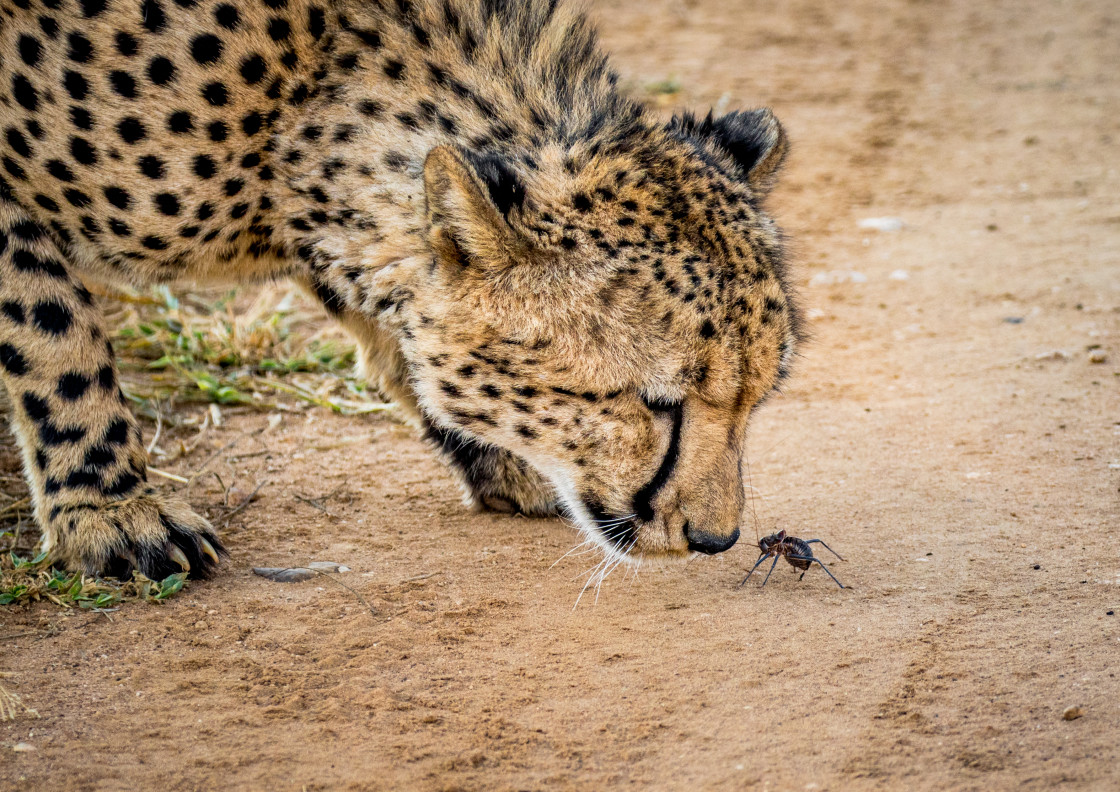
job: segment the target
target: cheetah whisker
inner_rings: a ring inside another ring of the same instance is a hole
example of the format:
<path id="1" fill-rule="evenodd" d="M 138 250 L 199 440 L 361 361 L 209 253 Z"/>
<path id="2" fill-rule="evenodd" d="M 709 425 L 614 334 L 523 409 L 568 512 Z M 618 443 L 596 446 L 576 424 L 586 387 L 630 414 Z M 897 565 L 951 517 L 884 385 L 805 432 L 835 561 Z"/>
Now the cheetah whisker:
<path id="1" fill-rule="evenodd" d="M 620 557 L 615 560 L 600 573 L 596 587 L 595 604 L 598 603 L 601 588 L 607 577 L 621 564 L 625 561 L 629 552 L 637 541 L 637 537 L 634 537 L 620 555 Z"/>
<path id="2" fill-rule="evenodd" d="M 588 539 L 573 547 L 551 564 L 549 568 L 550 570 L 566 558 L 574 553 L 577 556 L 590 552 L 594 548 L 590 548 L 581 551 L 580 549 L 595 544 L 594 539 Z"/>
<path id="3" fill-rule="evenodd" d="M 572 610 L 575 611 L 588 587 L 595 578 L 595 574 L 607 561 L 609 557 L 604 555 L 604 558 L 590 570 L 584 573 L 588 575 L 588 578 L 580 592 L 573 606 Z"/>

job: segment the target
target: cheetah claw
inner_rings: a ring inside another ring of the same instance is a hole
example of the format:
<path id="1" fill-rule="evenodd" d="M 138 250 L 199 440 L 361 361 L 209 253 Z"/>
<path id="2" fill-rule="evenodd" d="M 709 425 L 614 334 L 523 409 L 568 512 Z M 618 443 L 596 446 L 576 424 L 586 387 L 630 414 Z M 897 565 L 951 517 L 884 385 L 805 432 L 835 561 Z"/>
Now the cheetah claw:
<path id="1" fill-rule="evenodd" d="M 183 572 L 189 572 L 191 568 L 190 562 L 182 550 L 173 543 L 168 551 L 169 558 L 180 566 Z"/>
<path id="2" fill-rule="evenodd" d="M 217 552 L 207 539 L 199 536 L 199 540 L 202 553 L 204 554 L 212 560 L 214 564 L 220 564 L 220 559 Z"/>

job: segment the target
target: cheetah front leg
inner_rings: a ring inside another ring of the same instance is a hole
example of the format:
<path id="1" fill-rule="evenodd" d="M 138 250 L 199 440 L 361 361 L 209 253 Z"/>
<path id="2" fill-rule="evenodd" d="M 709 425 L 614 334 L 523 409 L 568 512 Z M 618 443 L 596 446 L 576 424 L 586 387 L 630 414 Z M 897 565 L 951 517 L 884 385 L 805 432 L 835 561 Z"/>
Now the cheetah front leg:
<path id="1" fill-rule="evenodd" d="M 0 197 L 0 374 L 11 403 L 13 428 L 20 445 L 37 519 L 43 531 L 43 546 L 58 563 L 87 572 L 127 576 L 133 568 L 156 580 L 187 568 L 195 576 L 207 576 L 215 567 L 223 550 L 210 524 L 182 501 L 156 492 L 146 481 L 146 455 L 140 431 L 118 386 L 113 354 L 88 291 L 73 278 L 61 252 L 42 227 L 11 201 Z"/>

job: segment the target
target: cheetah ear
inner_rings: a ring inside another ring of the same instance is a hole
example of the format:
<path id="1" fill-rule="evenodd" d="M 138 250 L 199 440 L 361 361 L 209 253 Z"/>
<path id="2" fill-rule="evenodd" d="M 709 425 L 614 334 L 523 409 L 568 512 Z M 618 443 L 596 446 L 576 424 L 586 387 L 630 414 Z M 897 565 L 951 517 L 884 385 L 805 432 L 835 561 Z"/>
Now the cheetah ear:
<path id="1" fill-rule="evenodd" d="M 699 122 L 691 116 L 675 117 L 669 126 L 676 131 L 709 140 L 730 155 L 740 168 L 752 190 L 760 196 L 765 196 L 773 187 L 779 170 L 788 152 L 788 141 L 782 126 L 770 109 L 764 108 L 754 110 L 733 112 L 716 119 L 711 112 L 704 120 Z"/>
<path id="2" fill-rule="evenodd" d="M 424 168 L 424 180 L 432 246 L 439 258 L 456 262 L 460 267 L 475 265 L 504 269 L 524 257 L 525 243 L 509 222 L 510 212 L 525 203 L 525 190 L 512 169 L 497 155 L 483 155 L 446 145 L 434 148 L 427 157 Z"/>

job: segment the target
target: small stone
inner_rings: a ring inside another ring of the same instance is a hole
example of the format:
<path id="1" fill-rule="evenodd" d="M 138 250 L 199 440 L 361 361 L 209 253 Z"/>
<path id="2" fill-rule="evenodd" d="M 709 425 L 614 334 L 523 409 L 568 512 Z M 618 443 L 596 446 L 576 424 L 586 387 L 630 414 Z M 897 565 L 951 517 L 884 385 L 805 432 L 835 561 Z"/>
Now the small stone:
<path id="1" fill-rule="evenodd" d="M 899 269 L 891 272 L 888 279 L 895 281 L 908 281 L 910 276 L 907 270 Z"/>
<path id="2" fill-rule="evenodd" d="M 315 571 L 324 572 L 331 572 L 342 573 L 351 571 L 350 568 L 336 562 L 318 561 L 309 563 L 308 568 Z"/>
<path id="3" fill-rule="evenodd" d="M 22 753 L 35 751 L 36 747 L 28 743 L 24 742 L 20 742 L 15 744 L 12 748 L 13 751 Z"/>
<path id="4" fill-rule="evenodd" d="M 253 573 L 276 582 L 302 582 L 310 579 L 316 577 L 319 573 L 307 568 L 252 568 Z"/>
<path id="5" fill-rule="evenodd" d="M 1094 350 L 1089 353 L 1089 362 L 1092 364 L 1102 364 L 1108 361 L 1108 354 L 1103 350 Z"/>
<path id="6" fill-rule="evenodd" d="M 1063 720 L 1070 721 L 1075 720 L 1082 717 L 1084 714 L 1081 708 L 1076 706 L 1072 706 L 1065 709 L 1062 713 Z"/>
<path id="7" fill-rule="evenodd" d="M 849 270 L 835 270 L 833 271 L 817 273 L 812 276 L 809 281 L 809 286 L 815 286 L 836 285 L 846 283 L 861 284 L 867 282 L 867 276 L 860 272 Z"/>
<path id="8" fill-rule="evenodd" d="M 1037 354 L 1034 359 L 1037 361 L 1048 361 L 1052 360 L 1057 361 L 1064 361 L 1069 359 L 1069 354 L 1061 350 L 1053 350 L 1053 351 Z"/>
<path id="9" fill-rule="evenodd" d="M 1009 317 L 1005 317 L 1001 320 L 1005 323 L 1018 325 L 1024 323 L 1024 317 L 1016 316 Z"/>
<path id="10" fill-rule="evenodd" d="M 904 222 L 900 218 L 894 217 L 877 217 L 875 218 L 867 218 L 859 221 L 857 225 L 861 229 L 888 233 L 901 231 L 905 226 Z"/>

